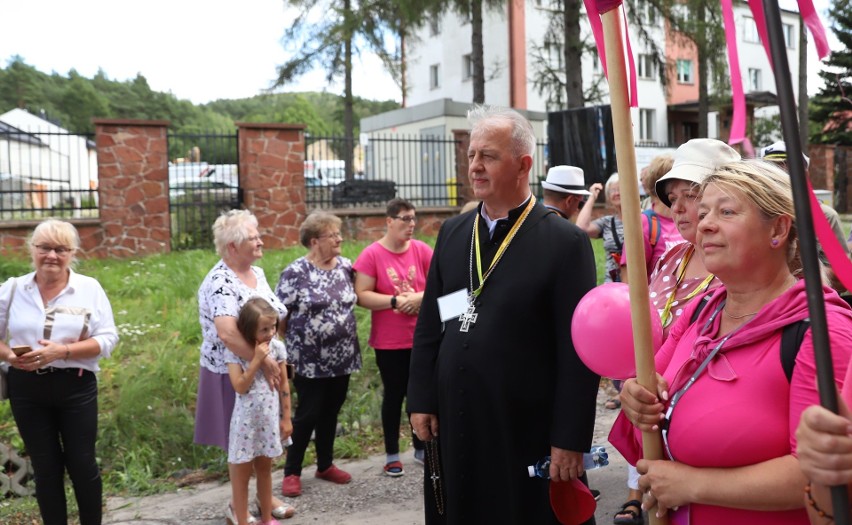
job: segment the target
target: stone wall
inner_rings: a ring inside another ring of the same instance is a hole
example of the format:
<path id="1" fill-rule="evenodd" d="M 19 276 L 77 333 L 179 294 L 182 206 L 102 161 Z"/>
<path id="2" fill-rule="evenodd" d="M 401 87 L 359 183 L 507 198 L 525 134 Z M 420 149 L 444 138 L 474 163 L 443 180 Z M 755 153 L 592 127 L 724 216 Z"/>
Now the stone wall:
<path id="1" fill-rule="evenodd" d="M 81 237 L 80 257 L 117 258 L 139 257 L 171 251 L 171 222 L 169 206 L 168 148 L 167 137 L 169 121 L 95 119 L 99 182 L 99 219 L 69 219 L 77 228 Z M 306 215 L 304 169 L 304 125 L 239 123 L 240 182 L 244 206 L 256 215 L 265 246 L 274 249 L 298 244 L 298 229 Z M 384 208 L 329 210 L 343 219 L 342 231 L 345 238 L 372 241 L 382 236 L 385 230 Z M 0 254 L 26 253 L 26 240 L 39 220 L 0 222 Z M 417 231 L 425 235 L 435 235 L 445 219 L 458 213 L 458 207 L 419 209 Z M 466 131 L 462 131 L 465 141 L 457 165 L 457 177 L 462 183 L 460 205 L 471 195 L 467 180 Z"/>

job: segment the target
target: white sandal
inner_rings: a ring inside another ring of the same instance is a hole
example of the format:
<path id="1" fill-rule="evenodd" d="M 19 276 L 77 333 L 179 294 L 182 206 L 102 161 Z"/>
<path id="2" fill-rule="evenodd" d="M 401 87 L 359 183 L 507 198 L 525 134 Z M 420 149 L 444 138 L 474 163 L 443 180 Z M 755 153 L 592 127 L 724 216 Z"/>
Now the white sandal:
<path id="1" fill-rule="evenodd" d="M 286 519 L 290 518 L 296 514 L 296 508 L 284 502 L 283 505 L 276 507 L 272 508 L 271 515 L 276 519 Z M 260 504 L 256 497 L 255 502 L 256 506 L 257 504 L 258 513 L 260 513 Z"/>
<path id="2" fill-rule="evenodd" d="M 226 510 L 226 522 L 230 525 L 238 525 L 239 522 L 235 516 L 231 503 L 229 503 Z M 250 513 L 246 521 L 250 525 L 255 525 L 260 522 L 253 516 Z"/>

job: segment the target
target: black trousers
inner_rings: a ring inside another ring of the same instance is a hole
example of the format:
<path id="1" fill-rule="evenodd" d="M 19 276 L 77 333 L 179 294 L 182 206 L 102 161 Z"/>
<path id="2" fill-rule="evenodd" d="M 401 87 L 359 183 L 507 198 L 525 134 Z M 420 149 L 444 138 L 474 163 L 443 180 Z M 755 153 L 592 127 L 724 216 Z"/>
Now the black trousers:
<path id="1" fill-rule="evenodd" d="M 11 410 L 33 467 L 37 500 L 44 525 L 66 525 L 68 521 L 64 485 L 64 474 L 66 469 L 70 477 L 78 506 L 81 525 L 100 525 L 102 520 L 102 482 L 95 452 L 98 413 L 97 394 L 97 380 L 93 372 L 77 369 L 58 369 L 42 374 L 10 368 L 8 378 Z"/>
<path id="2" fill-rule="evenodd" d="M 315 444 L 318 470 L 323 471 L 332 465 L 334 444 L 338 414 L 346 398 L 350 375 L 326 378 L 308 378 L 297 374 L 293 380 L 298 397 L 298 402 L 293 420 L 292 446 L 288 447 L 284 471 L 285 475 L 300 475 L 305 452 L 309 443 L 311 435 L 315 430 Z"/>
<path id="3" fill-rule="evenodd" d="M 381 410 L 381 414 L 386 454 L 399 454 L 399 432 L 401 420 L 401 412 L 408 386 L 411 349 L 389 350 L 375 349 L 376 359 L 383 385 L 384 391 Z M 425 444 L 412 432 L 412 442 L 415 450 L 423 450 Z"/>

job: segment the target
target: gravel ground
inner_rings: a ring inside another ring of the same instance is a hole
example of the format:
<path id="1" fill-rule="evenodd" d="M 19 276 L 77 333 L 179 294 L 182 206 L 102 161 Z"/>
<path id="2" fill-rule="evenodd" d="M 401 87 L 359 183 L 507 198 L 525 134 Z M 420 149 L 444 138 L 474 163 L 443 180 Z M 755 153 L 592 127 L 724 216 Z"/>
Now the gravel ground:
<path id="1" fill-rule="evenodd" d="M 407 474 L 399 478 L 391 478 L 383 475 L 384 455 L 378 455 L 362 460 L 347 462 L 342 461 L 336 464 L 353 475 L 352 483 L 340 486 L 314 478 L 315 468 L 306 468 L 302 475 L 303 494 L 299 497 L 286 500 L 298 510 L 293 518 L 282 521 L 282 525 L 324 524 L 337 525 L 416 525 L 424 523 L 422 502 L 423 482 L 422 467 L 413 462 L 412 451 L 408 450 L 402 457 Z M 225 508 L 230 498 L 230 485 L 226 483 L 206 482 L 166 494 L 141 498 L 109 498 L 107 502 L 108 511 L 104 518 L 105 525 L 145 524 L 220 525 L 224 523 Z M 611 489 L 605 491 L 605 495 L 615 498 L 611 504 L 600 505 L 597 513 L 598 523 L 608 523 L 613 512 L 604 512 L 622 496 L 624 478 L 615 473 L 620 456 L 609 446 L 611 467 L 589 473 L 593 488 L 603 489 L 605 482 L 601 475 L 614 476 Z M 594 444 L 607 444 L 606 437 L 617 412 L 602 408 L 609 394 L 602 388 L 599 394 Z M 280 490 L 283 473 L 279 470 L 273 477 L 273 487 L 276 492 Z"/>

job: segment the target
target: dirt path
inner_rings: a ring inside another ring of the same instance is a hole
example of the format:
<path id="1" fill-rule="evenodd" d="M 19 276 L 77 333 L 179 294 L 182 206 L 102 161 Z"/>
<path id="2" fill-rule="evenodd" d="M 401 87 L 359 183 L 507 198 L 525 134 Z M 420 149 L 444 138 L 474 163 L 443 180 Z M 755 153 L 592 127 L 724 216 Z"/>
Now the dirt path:
<path id="1" fill-rule="evenodd" d="M 307 468 L 302 472 L 303 495 L 287 501 L 297 507 L 297 514 L 291 519 L 282 521 L 282 525 L 418 525 L 423 523 L 422 490 L 422 468 L 412 461 L 411 450 L 402 455 L 407 474 L 399 478 L 390 478 L 382 474 L 384 455 L 377 455 L 363 460 L 337 463 L 353 475 L 353 481 L 343 487 L 313 478 L 315 468 Z M 165 525 L 220 525 L 224 523 L 224 511 L 230 496 L 230 485 L 226 483 L 208 482 L 181 489 L 175 493 L 139 498 L 109 498 L 107 502 L 108 511 L 104 518 L 105 525 Z M 625 494 L 626 467 L 623 459 L 609 445 L 610 466 L 589 473 L 591 486 L 603 492 L 596 514 L 597 524 L 604 525 L 611 523 L 613 512 Z M 608 445 L 606 437 L 617 412 L 602 408 L 608 396 L 602 390 L 598 397 L 598 408 L 594 443 Z M 279 470 L 273 477 L 273 487 L 279 491 L 283 473 Z"/>

